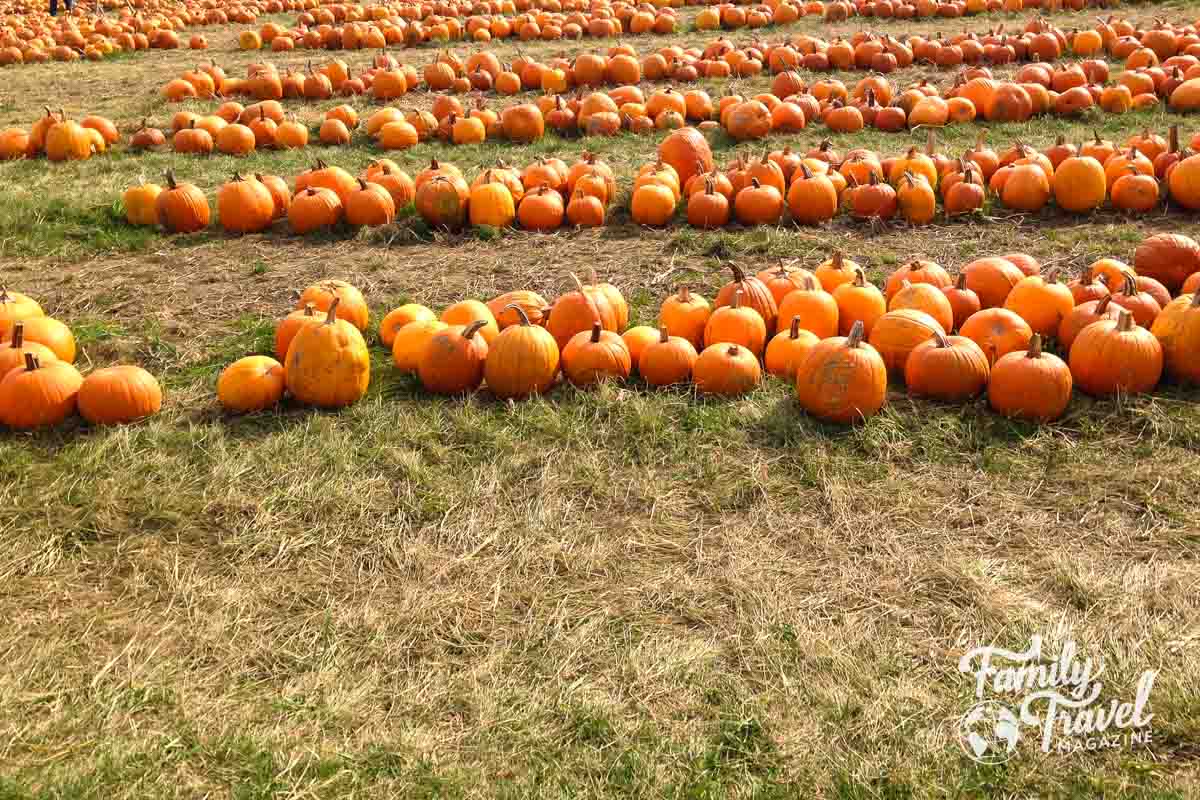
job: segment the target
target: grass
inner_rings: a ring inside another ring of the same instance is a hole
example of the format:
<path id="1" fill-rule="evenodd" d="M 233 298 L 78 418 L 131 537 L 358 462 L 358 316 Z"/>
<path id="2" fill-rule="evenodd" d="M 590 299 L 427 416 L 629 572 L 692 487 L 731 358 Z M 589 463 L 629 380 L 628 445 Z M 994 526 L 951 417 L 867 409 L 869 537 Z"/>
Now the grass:
<path id="1" fill-rule="evenodd" d="M 1167 385 L 1152 396 L 1096 401 L 1077 395 L 1065 420 L 1041 427 L 1001 419 L 978 402 L 954 407 L 910 399 L 894 386 L 886 410 L 863 427 L 835 429 L 803 416 L 782 380 L 734 402 L 630 384 L 580 392 L 566 385 L 527 403 L 427 397 L 370 336 L 374 374 L 365 400 L 336 414 L 291 406 L 235 419 L 220 413 L 213 392 L 218 373 L 235 357 L 272 351 L 274 321 L 294 304 L 293 292 L 323 277 L 344 277 L 365 291 L 375 320 L 403 301 L 434 306 L 524 286 L 554 297 L 592 267 L 624 290 L 635 322 L 653 324 L 661 299 L 683 281 L 711 298 L 732 258 L 755 270 L 791 259 L 810 267 L 836 246 L 855 254 L 876 280 L 917 254 L 954 268 L 980 255 L 1020 250 L 1073 270 L 1104 254 L 1127 259 L 1148 231 L 1198 232 L 1193 219 L 1174 212 L 1144 218 L 1019 216 L 994 209 L 971 221 L 875 231 L 841 221 L 826 229 L 641 230 L 618 210 L 606 229 L 542 235 L 505 231 L 446 237 L 407 221 L 373 234 L 162 237 L 123 225 L 115 202 L 124 186 L 169 167 L 212 190 L 234 169 L 295 175 L 318 150 L 234 159 L 115 153 L 80 165 L 0 164 L 0 241 L 8 286 L 31 293 L 76 331 L 82 369 L 136 361 L 157 374 L 167 394 L 163 414 L 136 426 L 96 430 L 77 420 L 48 432 L 0 435 L 0 660 L 0 799 L 121 797 L 878 798 L 956 797 L 1182 798 L 1196 795 L 1199 734 L 1195 501 L 1200 438 L 1195 391 Z M 974 698 L 957 658 L 978 643 L 1024 646 L 1034 633 L 1105 659 L 1105 697 L 1126 699 L 1142 670 L 1157 668 L 1152 747 L 1045 756 L 1025 742 L 1014 760 L 989 768 L 965 759 L 954 726 Z M 155 87 L 193 58 L 179 52 L 142 54 L 114 63 L 9 69 L 11 106 L 0 106 L 0 124 L 22 121 L 42 102 L 165 123 Z M 623 138 L 455 149 L 463 167 L 595 149 L 626 173 L 652 153 L 654 140 Z M 994 127 L 992 141 L 1082 136 L 1094 124 L 1115 140 L 1172 118 L 1153 114 Z M 233 29 L 207 31 L 221 63 L 241 70 L 252 56 L 232 51 Z M 899 150 L 917 137 L 867 134 L 835 142 Z M 951 30 L 997 24 L 1006 17 L 914 24 L 909 30 Z M 355 172 L 375 155 L 359 140 L 336 157 Z M 412 171 L 442 149 L 423 145 L 398 157 Z M 871 21 L 830 28 L 808 19 L 787 32 L 847 32 Z M 944 132 L 948 152 L 967 146 L 974 126 Z M 531 45 L 541 55 L 597 46 L 597 42 Z M 719 160 L 762 149 L 715 140 Z M 1131 6 L 1129 14 L 1185 13 L 1186 5 Z M 769 142 L 810 147 L 821 131 Z M 690 32 L 636 46 L 695 40 Z"/>

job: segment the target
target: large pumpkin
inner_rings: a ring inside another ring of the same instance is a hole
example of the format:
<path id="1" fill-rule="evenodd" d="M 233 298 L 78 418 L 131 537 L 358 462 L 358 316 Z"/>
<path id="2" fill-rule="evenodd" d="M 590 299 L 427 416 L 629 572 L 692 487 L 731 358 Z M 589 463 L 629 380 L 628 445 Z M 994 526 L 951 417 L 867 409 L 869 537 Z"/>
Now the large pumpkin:
<path id="1" fill-rule="evenodd" d="M 286 381 L 289 392 L 300 402 L 323 407 L 339 407 L 353 404 L 367 392 L 370 376 L 370 359 L 366 344 L 358 328 L 338 317 L 337 311 L 342 299 L 336 296 L 329 306 L 325 320 L 322 324 L 305 326 L 294 337 L 287 353 L 286 368 Z"/>
<path id="2" fill-rule="evenodd" d="M 219 402 L 226 410 L 238 413 L 245 413 L 263 410 L 277 404 L 282 397 L 285 387 L 285 377 L 283 365 L 269 356 L 247 356 L 231 364 L 223 370 L 218 380 L 217 389 Z"/>
<path id="3" fill-rule="evenodd" d="M 484 369 L 486 385 L 495 396 L 505 399 L 515 399 L 546 392 L 553 384 L 559 371 L 560 351 L 554 337 L 545 329 L 531 324 L 519 305 L 514 304 L 508 307 L 518 315 L 519 324 L 505 328 L 490 346 Z"/>
<path id="4" fill-rule="evenodd" d="M 1163 368 L 1163 349 L 1157 338 L 1149 331 L 1134 324 L 1132 313 L 1122 309 L 1115 320 L 1104 319 L 1093 323 L 1082 330 L 1073 343 L 1069 358 L 1071 373 L 1076 385 L 1089 394 L 1100 396 L 1122 393 L 1134 394 L 1148 392 L 1158 384 Z"/>
<path id="5" fill-rule="evenodd" d="M 28 429 L 57 424 L 75 412 L 77 395 L 83 379 L 72 364 L 56 360 L 42 365 L 33 353 L 25 353 L 25 367 L 10 370 L 0 381 L 0 423 L 14 429 Z"/>
<path id="6" fill-rule="evenodd" d="M 1161 233 L 1146 237 L 1135 251 L 1134 269 L 1138 275 L 1143 275 L 1156 279 L 1173 293 L 1178 292 L 1184 281 L 1189 275 L 1200 269 L 1200 244 L 1190 237 L 1180 234 Z M 1116 284 L 1110 284 L 1110 289 L 1116 290 Z"/>
<path id="7" fill-rule="evenodd" d="M 987 356 L 990 363 L 994 364 L 998 359 L 1009 353 L 1027 349 L 1034 334 L 1028 323 L 1012 311 L 1000 308 L 991 308 L 982 310 L 974 314 L 961 325 L 960 334 L 975 342 Z"/>
<path id="8" fill-rule="evenodd" d="M 659 158 L 674 168 L 679 176 L 681 185 L 685 186 L 690 179 L 697 174 L 710 172 L 715 168 L 711 149 L 705 137 L 695 128 L 690 126 L 675 130 L 663 140 L 658 149 Z"/>
<path id="9" fill-rule="evenodd" d="M 863 342 L 864 328 L 861 322 L 855 322 L 848 337 L 833 337 L 815 345 L 797 371 L 796 378 L 797 397 L 801 407 L 809 413 L 823 420 L 845 424 L 867 418 L 878 412 L 886 402 L 887 372 L 883 359 L 871 345 Z"/>
<path id="10" fill-rule="evenodd" d="M 962 336 L 944 336 L 936 332 L 932 339 L 922 342 L 911 351 L 906 362 L 904 378 L 910 394 L 952 402 L 960 402 L 979 395 L 986 386 L 989 373 L 989 364 L 982 350 L 971 340 Z"/>
<path id="11" fill-rule="evenodd" d="M 1200 290 L 1190 295 L 1181 295 L 1166 306 L 1154 321 L 1150 331 L 1159 341 L 1163 349 L 1164 365 L 1168 374 L 1176 380 L 1193 384 L 1200 383 Z"/>

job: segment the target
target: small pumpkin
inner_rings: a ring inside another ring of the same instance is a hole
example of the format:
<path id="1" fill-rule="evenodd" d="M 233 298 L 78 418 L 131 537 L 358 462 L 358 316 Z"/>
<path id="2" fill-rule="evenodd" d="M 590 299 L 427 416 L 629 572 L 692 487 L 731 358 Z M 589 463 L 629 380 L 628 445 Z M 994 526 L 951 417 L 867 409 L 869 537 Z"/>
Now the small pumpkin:
<path id="1" fill-rule="evenodd" d="M 900 378 L 904 377 L 906 364 L 910 354 L 915 347 L 939 334 L 945 335 L 946 331 L 934 318 L 922 311 L 911 309 L 900 309 L 884 313 L 874 324 L 868 341 L 881 356 L 890 375 Z"/>
<path id="2" fill-rule="evenodd" d="M 797 317 L 801 319 L 801 327 L 815 334 L 820 340 L 838 335 L 840 310 L 833 296 L 820 287 L 812 276 L 804 278 L 804 286 L 789 292 L 784 296 L 779 308 L 777 333 L 782 333 L 790 327 L 790 321 Z"/>
<path id="3" fill-rule="evenodd" d="M 714 302 L 714 310 L 731 304 L 737 292 L 742 292 L 741 303 L 757 312 L 762 318 L 767 330 L 771 330 L 775 328 L 778 311 L 774 296 L 764 282 L 755 276 L 747 276 L 740 266 L 730 262 L 729 267 L 733 274 L 733 280 L 720 289 Z"/>
<path id="4" fill-rule="evenodd" d="M 857 268 L 853 282 L 840 285 L 831 293 L 839 309 L 839 334 L 847 337 L 855 322 L 862 322 L 865 334 L 869 336 L 871 330 L 877 320 L 887 312 L 885 296 L 874 285 L 866 281 L 864 270 Z"/>
<path id="5" fill-rule="evenodd" d="M 1097 300 L 1087 301 L 1075 307 L 1062 321 L 1057 330 L 1057 337 L 1059 345 L 1064 352 L 1069 353 L 1075 340 L 1080 332 L 1089 325 L 1102 319 L 1116 319 L 1120 311 L 1120 307 L 1111 303 L 1112 298 L 1109 294 Z"/>
<path id="6" fill-rule="evenodd" d="M 757 387 L 761 380 L 761 369 L 757 357 L 748 350 L 735 344 L 719 343 L 708 346 L 698 356 L 692 367 L 693 378 L 697 391 L 702 394 L 726 397 L 743 395 Z"/>
<path id="7" fill-rule="evenodd" d="M 166 176 L 167 187 L 157 196 L 156 203 L 158 222 L 170 233 L 191 233 L 206 228 L 210 220 L 210 208 L 204 193 L 191 183 L 176 183 L 174 173 L 167 169 Z"/>
<path id="8" fill-rule="evenodd" d="M 766 342 L 767 329 L 761 315 L 753 309 L 742 305 L 743 291 L 737 288 L 731 305 L 718 307 L 709 318 L 704 331 L 704 341 L 707 347 L 720 343 L 731 343 L 740 345 L 747 349 L 757 357 L 762 353 Z"/>
<path id="9" fill-rule="evenodd" d="M 1190 384 L 1200 383 L 1200 290 L 1193 293 L 1181 295 L 1166 306 L 1153 323 L 1151 332 L 1162 346 L 1165 370 L 1173 379 Z"/>
<path id="10" fill-rule="evenodd" d="M 981 309 L 981 302 L 976 292 L 966 286 L 966 272 L 960 272 L 952 286 L 943 287 L 942 292 L 950 303 L 953 313 L 953 324 L 951 330 L 959 330 L 964 322 Z"/>
<path id="11" fill-rule="evenodd" d="M 988 357 L 989 363 L 993 364 L 1000 358 L 1009 353 L 1027 349 L 1034 333 L 1026 321 L 1012 311 L 1001 308 L 990 308 L 979 311 L 964 322 L 960 329 L 960 334 L 974 341 Z"/>
<path id="12" fill-rule="evenodd" d="M 801 316 L 795 315 L 791 320 L 788 330 L 777 333 L 767 345 L 764 357 L 764 363 L 768 373 L 794 381 L 797 370 L 812 349 L 820 340 L 818 336 L 801 327 Z"/>
<path id="13" fill-rule="evenodd" d="M 1073 384 L 1072 373 L 1066 363 L 1056 356 L 1042 351 L 1042 338 L 1035 334 L 1031 339 L 1027 349 L 1008 353 L 992 364 L 988 382 L 988 400 L 991 407 L 1003 416 L 1042 422 L 1052 421 L 1061 417 L 1070 402 Z"/>
<path id="14" fill-rule="evenodd" d="M 234 362 L 224 369 L 219 377 L 217 387 L 218 400 L 226 410 L 237 413 L 247 413 L 264 410 L 279 404 L 285 389 L 285 374 L 283 366 L 274 358 L 259 355 L 245 357 Z"/>
<path id="15" fill-rule="evenodd" d="M 611 331 L 605 331 L 598 320 L 593 322 L 591 331 L 583 331 L 574 335 L 561 352 L 562 373 L 577 386 L 587 386 L 607 380 L 626 380 L 630 374 L 632 363 L 631 355 L 622 337 Z"/>
<path id="16" fill-rule="evenodd" d="M 696 348 L 702 346 L 705 328 L 712 312 L 708 301 L 702 296 L 691 292 L 687 286 L 681 286 L 677 293 L 667 298 L 661 306 L 658 320 L 660 329 L 670 329 L 673 335 L 688 340 Z"/>
<path id="17" fill-rule="evenodd" d="M 89 423 L 101 425 L 126 424 L 158 413 L 162 403 L 162 391 L 158 382 L 147 370 L 135 365 L 119 365 L 95 370 L 89 374 L 80 387 L 77 398 L 78 411 Z"/>
<path id="18" fill-rule="evenodd" d="M 433 311 L 423 305 L 414 303 L 408 303 L 390 311 L 380 322 L 379 331 L 380 342 L 388 348 L 392 347 L 397 332 L 409 323 L 420 321 L 429 321 L 438 319 Z"/>
<path id="19" fill-rule="evenodd" d="M 296 302 L 296 310 L 302 310 L 308 302 L 313 304 L 318 312 L 323 312 L 332 307 L 335 299 L 339 300 L 338 307 L 338 317 L 351 323 L 361 332 L 366 332 L 370 319 L 370 310 L 362 294 L 356 287 L 345 281 L 337 279 L 326 279 L 305 288 Z"/>
<path id="20" fill-rule="evenodd" d="M 1028 323 L 1032 331 L 1046 337 L 1053 336 L 1058 330 L 1061 323 L 1071 312 L 1075 305 L 1074 297 L 1068 287 L 1057 280 L 1058 270 L 1050 271 L 1045 277 L 1038 275 L 1027 276 L 1018 282 L 1005 299 L 1004 308 L 1014 312 Z"/>
<path id="21" fill-rule="evenodd" d="M 652 386 L 665 386 L 686 383 L 691 380 L 693 367 L 698 355 L 690 340 L 684 337 L 671 335 L 664 324 L 660 329 L 658 341 L 648 344 L 641 354 L 638 365 L 639 372 L 645 381 Z"/>
<path id="22" fill-rule="evenodd" d="M 450 395 L 473 391 L 481 384 L 488 352 L 488 344 L 479 331 L 489 322 L 484 319 L 476 319 L 468 325 L 451 325 L 435 332 L 430 336 L 420 356 L 417 367 L 417 374 L 425 390 L 433 393 Z"/>

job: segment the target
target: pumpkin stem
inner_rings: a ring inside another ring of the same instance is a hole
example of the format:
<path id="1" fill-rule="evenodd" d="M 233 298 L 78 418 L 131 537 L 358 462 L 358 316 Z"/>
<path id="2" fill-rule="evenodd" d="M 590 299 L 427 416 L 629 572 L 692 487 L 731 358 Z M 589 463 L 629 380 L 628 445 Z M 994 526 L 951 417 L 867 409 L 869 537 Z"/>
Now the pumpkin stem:
<path id="1" fill-rule="evenodd" d="M 855 267 L 855 275 L 853 283 L 855 287 L 865 287 L 866 283 L 864 270 L 860 267 Z"/>
<path id="2" fill-rule="evenodd" d="M 1123 281 L 1121 293 L 1128 296 L 1134 296 L 1137 292 L 1135 278 L 1130 273 L 1123 273 Z"/>
<path id="3" fill-rule="evenodd" d="M 341 300 L 340 296 L 336 295 L 327 312 L 327 316 L 324 324 L 329 325 L 333 325 L 337 320 L 336 310 Z"/>
<path id="4" fill-rule="evenodd" d="M 799 315 L 794 315 L 791 321 L 790 328 L 790 338 L 794 340 L 798 338 L 801 319 Z"/>
<path id="5" fill-rule="evenodd" d="M 472 322 L 462 333 L 463 338 L 469 341 L 473 338 L 478 331 L 488 324 L 488 321 L 484 319 L 480 319 Z"/>
<path id="6" fill-rule="evenodd" d="M 935 330 L 933 333 L 937 348 L 945 348 L 949 347 L 949 343 L 945 336 L 940 332 Z"/>
<path id="7" fill-rule="evenodd" d="M 304 316 L 310 317 L 315 316 L 315 310 L 316 308 L 314 303 L 309 302 L 305 304 L 304 309 Z"/>
<path id="8" fill-rule="evenodd" d="M 1126 332 L 1132 329 L 1133 323 L 1132 314 L 1126 309 L 1122 308 L 1118 311 L 1118 315 L 1116 329 L 1119 332 Z"/>
<path id="9" fill-rule="evenodd" d="M 1098 301 L 1093 313 L 1097 315 L 1101 315 L 1105 314 L 1112 298 L 1112 294 L 1106 295 Z"/>
<path id="10" fill-rule="evenodd" d="M 966 276 L 965 272 L 960 272 L 957 277 L 955 285 L 955 288 L 959 290 L 966 290 Z"/>
<path id="11" fill-rule="evenodd" d="M 578 291 L 581 293 L 584 293 L 584 287 L 582 283 L 576 274 L 570 272 L 570 276 L 574 282 Z"/>
<path id="12" fill-rule="evenodd" d="M 26 368 L 26 371 L 34 371 L 40 367 L 39 359 L 33 352 L 26 352 L 24 355 L 24 360 Z"/>
<path id="13" fill-rule="evenodd" d="M 726 352 L 728 356 L 733 357 L 737 357 L 740 351 L 737 345 L 731 345 Z"/>
<path id="14" fill-rule="evenodd" d="M 1027 358 L 1040 358 L 1042 354 L 1042 338 L 1040 334 L 1034 334 L 1031 339 L 1026 355 Z"/>
<path id="15" fill-rule="evenodd" d="M 729 266 L 733 273 L 735 282 L 740 283 L 745 280 L 745 275 L 743 271 L 736 263 L 730 262 Z"/>
<path id="16" fill-rule="evenodd" d="M 515 303 L 510 303 L 503 308 L 502 311 L 513 310 L 517 313 L 520 321 L 519 324 L 523 326 L 530 326 L 531 324 L 527 314 L 519 304 Z"/>
<path id="17" fill-rule="evenodd" d="M 836 249 L 831 259 L 832 265 L 836 270 L 841 271 L 844 266 L 844 257 L 842 251 Z"/>
<path id="18" fill-rule="evenodd" d="M 600 340 L 602 327 L 600 321 L 594 320 L 592 325 L 590 341 L 597 344 Z"/>
<path id="19" fill-rule="evenodd" d="M 659 343 L 667 343 L 669 340 L 669 335 L 667 327 L 664 324 L 660 329 L 660 334 Z"/>
<path id="20" fill-rule="evenodd" d="M 23 345 L 23 322 L 18 321 L 14 325 L 11 342 L 11 347 L 15 349 L 20 349 Z"/>
<path id="21" fill-rule="evenodd" d="M 176 187 L 176 183 L 174 174 L 172 169 L 168 168 L 166 171 L 165 176 L 168 186 L 168 190 L 174 190 Z"/>
<path id="22" fill-rule="evenodd" d="M 741 307 L 742 295 L 744 294 L 740 288 L 735 290 L 733 298 L 731 305 L 732 308 L 737 309 Z"/>
<path id="23" fill-rule="evenodd" d="M 1176 153 L 1179 151 L 1178 132 L 1178 124 L 1173 124 L 1169 127 L 1168 146 L 1168 151 L 1171 153 Z"/>
<path id="24" fill-rule="evenodd" d="M 846 341 L 846 347 L 852 349 L 858 348 L 862 341 L 864 334 L 864 327 L 861 320 L 856 320 L 853 325 Z"/>
<path id="25" fill-rule="evenodd" d="M 690 303 L 690 290 L 688 286 L 684 285 L 679 288 L 678 293 L 679 300 L 684 303 Z"/>
<path id="26" fill-rule="evenodd" d="M 1200 308 L 1200 288 L 1199 288 L 1193 292 L 1192 296 L 1192 300 L 1189 307 L 1192 308 Z"/>

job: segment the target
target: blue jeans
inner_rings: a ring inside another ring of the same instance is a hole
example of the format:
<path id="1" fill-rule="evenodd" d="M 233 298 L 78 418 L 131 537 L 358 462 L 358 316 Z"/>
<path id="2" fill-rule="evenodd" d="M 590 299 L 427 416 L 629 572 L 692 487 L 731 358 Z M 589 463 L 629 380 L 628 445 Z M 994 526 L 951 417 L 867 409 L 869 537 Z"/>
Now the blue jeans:
<path id="1" fill-rule="evenodd" d="M 50 0 L 50 5 L 49 12 L 51 16 L 56 16 L 58 8 L 58 0 Z M 72 11 L 73 9 L 74 0 L 65 0 L 65 5 L 68 12 Z"/>

